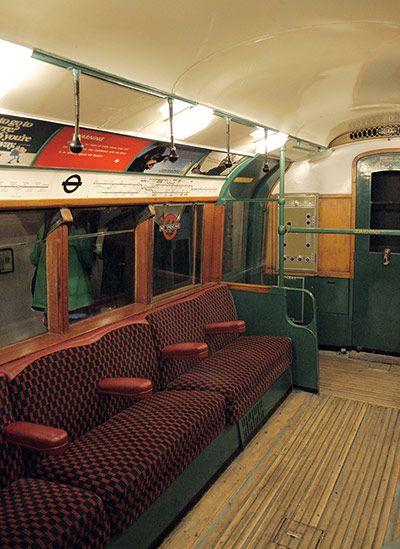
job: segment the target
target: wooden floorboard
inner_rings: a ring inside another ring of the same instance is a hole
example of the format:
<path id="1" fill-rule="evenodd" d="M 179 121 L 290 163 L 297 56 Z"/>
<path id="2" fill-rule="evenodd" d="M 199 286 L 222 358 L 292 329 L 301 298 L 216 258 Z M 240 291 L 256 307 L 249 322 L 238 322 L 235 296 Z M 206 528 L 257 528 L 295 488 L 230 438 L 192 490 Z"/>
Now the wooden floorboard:
<path id="1" fill-rule="evenodd" d="M 321 358 L 321 396 L 295 391 L 282 405 L 244 451 L 234 461 L 163 543 L 162 548 L 276 548 L 291 547 L 303 549 L 322 548 L 381 548 L 384 542 L 400 537 L 400 492 L 399 487 L 400 465 L 400 365 L 373 364 L 325 353 Z"/>
<path id="2" fill-rule="evenodd" d="M 331 394 L 337 396 L 389 407 L 400 408 L 400 364 L 391 365 L 377 363 L 373 361 L 351 359 L 339 354 L 325 352 L 320 354 L 320 389 L 322 394 Z"/>

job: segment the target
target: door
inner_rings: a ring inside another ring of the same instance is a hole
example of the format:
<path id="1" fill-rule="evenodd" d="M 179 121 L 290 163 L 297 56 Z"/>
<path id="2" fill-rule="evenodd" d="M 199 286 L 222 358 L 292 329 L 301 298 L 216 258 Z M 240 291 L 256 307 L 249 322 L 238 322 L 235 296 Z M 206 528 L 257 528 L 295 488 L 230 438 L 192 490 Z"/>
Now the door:
<path id="1" fill-rule="evenodd" d="M 355 237 L 355 268 L 352 337 L 353 346 L 365 349 L 391 353 L 400 353 L 400 236 L 362 235 Z M 400 153 L 388 153 L 365 157 L 358 162 L 356 189 L 357 194 L 356 209 L 356 228 L 385 229 L 400 229 Z"/>

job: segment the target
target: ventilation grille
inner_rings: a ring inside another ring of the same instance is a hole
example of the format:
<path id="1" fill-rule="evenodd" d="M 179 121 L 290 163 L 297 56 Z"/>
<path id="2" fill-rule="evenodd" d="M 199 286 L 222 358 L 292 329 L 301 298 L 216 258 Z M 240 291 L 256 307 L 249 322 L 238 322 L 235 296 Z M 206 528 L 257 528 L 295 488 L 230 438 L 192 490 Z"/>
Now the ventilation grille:
<path id="1" fill-rule="evenodd" d="M 387 125 L 381 126 L 371 127 L 353 131 L 349 133 L 350 140 L 362 140 L 381 137 L 385 137 L 400 136 L 400 125 Z"/>
<path id="2" fill-rule="evenodd" d="M 400 136 L 400 124 L 384 124 L 386 125 L 373 126 L 360 129 L 356 129 L 341 135 L 332 140 L 328 147 L 332 147 L 348 143 L 365 140 L 396 137 Z"/>
<path id="3" fill-rule="evenodd" d="M 239 430 L 241 438 L 242 445 L 244 446 L 247 441 L 257 432 L 265 420 L 266 415 L 262 400 L 259 400 L 239 421 Z"/>

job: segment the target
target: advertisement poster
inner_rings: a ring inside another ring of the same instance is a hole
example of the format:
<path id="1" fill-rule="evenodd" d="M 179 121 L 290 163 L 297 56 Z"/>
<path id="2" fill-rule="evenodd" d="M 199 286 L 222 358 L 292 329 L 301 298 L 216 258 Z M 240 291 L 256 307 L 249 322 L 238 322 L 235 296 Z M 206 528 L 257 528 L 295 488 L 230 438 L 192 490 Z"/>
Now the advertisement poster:
<path id="1" fill-rule="evenodd" d="M 234 154 L 230 155 L 233 166 L 227 169 L 224 164 L 227 157 L 226 152 L 212 151 L 204 158 L 203 158 L 192 167 L 188 174 L 192 176 L 222 176 L 226 177 L 245 157 L 240 155 Z"/>
<path id="2" fill-rule="evenodd" d="M 186 147 L 181 145 L 177 145 L 178 160 L 172 163 L 168 159 L 170 152 L 170 148 L 169 144 L 158 142 L 154 142 L 137 156 L 128 169 L 129 172 L 146 173 L 165 175 L 170 175 L 181 176 L 186 174 L 190 168 L 209 152 L 208 150 Z"/>
<path id="3" fill-rule="evenodd" d="M 73 127 L 65 127 L 54 136 L 44 148 L 34 163 L 34 166 L 88 169 L 94 170 L 125 171 L 136 155 L 150 144 L 149 140 L 81 128 L 80 137 L 84 148 L 82 152 L 78 154 L 71 153 L 69 146 L 74 131 Z"/>
<path id="4" fill-rule="evenodd" d="M 31 119 L 10 115 L 0 115 L 0 165 L 11 165 L 30 166 L 35 158 L 37 153 L 46 142 L 61 126 L 55 123 Z"/>

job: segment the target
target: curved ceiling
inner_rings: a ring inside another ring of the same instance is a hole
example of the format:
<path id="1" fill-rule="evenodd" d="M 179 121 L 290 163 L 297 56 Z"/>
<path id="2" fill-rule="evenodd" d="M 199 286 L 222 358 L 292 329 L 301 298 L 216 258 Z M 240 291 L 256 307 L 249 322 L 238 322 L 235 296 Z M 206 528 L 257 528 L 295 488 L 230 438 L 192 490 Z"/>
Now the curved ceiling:
<path id="1" fill-rule="evenodd" d="M 168 2 L 159 0 L 136 1 L 128 0 L 71 0 L 67 2 L 44 0 L 34 3 L 28 0 L 2 0 L 0 4 L 0 38 L 41 50 L 240 116 L 319 144 L 327 145 L 335 136 L 374 116 L 376 121 L 398 114 L 400 107 L 400 0 L 338 0 L 334 2 L 311 0 L 249 0 L 242 2 L 231 0 L 172 0 Z M 130 121 L 137 111 L 127 108 Z M 142 104 L 143 109 L 150 108 L 150 104 Z"/>

